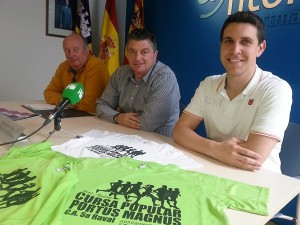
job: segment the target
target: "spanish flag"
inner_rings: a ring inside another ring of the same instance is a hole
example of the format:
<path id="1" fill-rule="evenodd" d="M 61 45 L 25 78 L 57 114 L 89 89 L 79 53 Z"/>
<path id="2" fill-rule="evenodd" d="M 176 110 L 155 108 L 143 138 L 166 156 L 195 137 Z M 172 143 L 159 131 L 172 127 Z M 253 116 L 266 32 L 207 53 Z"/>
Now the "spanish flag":
<path id="1" fill-rule="evenodd" d="M 119 40 L 118 33 L 117 20 L 116 9 L 116 5 L 115 0 L 107 0 L 106 3 L 103 20 L 102 24 L 102 28 L 100 41 L 99 58 L 103 61 L 104 61 L 107 66 L 109 73 L 112 74 L 120 65 Z"/>
<path id="2" fill-rule="evenodd" d="M 145 28 L 144 27 L 144 9 L 143 0 L 136 0 L 135 2 L 134 9 L 134 13 L 130 26 L 129 30 L 128 34 L 129 33 L 133 30 L 138 28 L 139 29 Z M 123 64 L 128 64 L 127 53 L 126 49 L 127 47 L 125 45 L 125 51 Z"/>
<path id="3" fill-rule="evenodd" d="M 92 35 L 91 22 L 89 6 L 89 1 L 87 0 L 78 0 L 77 7 L 76 23 L 75 32 L 82 35 L 87 41 L 90 51 L 92 52 Z"/>

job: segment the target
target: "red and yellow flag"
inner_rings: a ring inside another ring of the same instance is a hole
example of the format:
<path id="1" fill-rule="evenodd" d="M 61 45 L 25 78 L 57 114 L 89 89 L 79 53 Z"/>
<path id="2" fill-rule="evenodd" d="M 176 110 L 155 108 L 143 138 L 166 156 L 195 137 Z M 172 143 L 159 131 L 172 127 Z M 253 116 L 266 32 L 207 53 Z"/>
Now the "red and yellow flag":
<path id="1" fill-rule="evenodd" d="M 91 52 L 92 52 L 92 37 L 91 20 L 89 6 L 89 1 L 87 0 L 78 0 L 77 5 L 76 25 L 75 30 L 76 33 L 80 34 L 87 40 L 88 46 Z"/>
<path id="2" fill-rule="evenodd" d="M 102 28 L 100 40 L 99 58 L 103 61 L 104 61 L 107 66 L 109 73 L 111 74 L 118 68 L 120 64 L 119 49 L 119 42 L 117 22 L 116 5 L 115 0 L 107 0 L 106 3 L 103 20 L 102 24 Z"/>
<path id="3" fill-rule="evenodd" d="M 129 33 L 133 30 L 138 28 L 139 29 L 144 28 L 144 9 L 143 0 L 136 0 L 135 2 L 134 9 L 134 13 L 129 29 Z M 127 53 L 126 49 L 127 47 L 125 45 L 125 51 L 123 64 L 128 64 Z"/>

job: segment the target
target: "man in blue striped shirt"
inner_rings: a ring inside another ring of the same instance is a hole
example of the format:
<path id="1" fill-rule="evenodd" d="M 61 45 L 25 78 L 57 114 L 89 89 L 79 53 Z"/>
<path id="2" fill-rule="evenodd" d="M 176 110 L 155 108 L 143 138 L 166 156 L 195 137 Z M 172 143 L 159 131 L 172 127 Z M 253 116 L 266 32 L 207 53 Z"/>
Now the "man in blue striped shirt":
<path id="1" fill-rule="evenodd" d="M 129 35 L 127 39 L 127 57 L 130 64 L 121 66 L 113 73 L 107 86 L 102 95 L 96 102 L 96 113 L 99 117 L 111 122 L 117 123 L 130 128 L 148 131 L 152 131 L 170 137 L 172 136 L 173 128 L 179 117 L 179 108 L 180 92 L 176 77 L 173 71 L 168 66 L 157 60 L 158 51 L 155 36 L 153 33 L 145 29 L 135 29 Z"/>

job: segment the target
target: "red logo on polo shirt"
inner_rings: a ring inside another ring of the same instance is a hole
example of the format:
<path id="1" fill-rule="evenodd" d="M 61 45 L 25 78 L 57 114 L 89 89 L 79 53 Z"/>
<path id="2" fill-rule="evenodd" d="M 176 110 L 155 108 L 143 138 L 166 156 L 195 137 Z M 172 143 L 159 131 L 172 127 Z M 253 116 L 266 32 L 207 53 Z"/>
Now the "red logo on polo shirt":
<path id="1" fill-rule="evenodd" d="M 248 101 L 248 105 L 252 105 L 254 101 L 254 99 L 249 99 Z"/>

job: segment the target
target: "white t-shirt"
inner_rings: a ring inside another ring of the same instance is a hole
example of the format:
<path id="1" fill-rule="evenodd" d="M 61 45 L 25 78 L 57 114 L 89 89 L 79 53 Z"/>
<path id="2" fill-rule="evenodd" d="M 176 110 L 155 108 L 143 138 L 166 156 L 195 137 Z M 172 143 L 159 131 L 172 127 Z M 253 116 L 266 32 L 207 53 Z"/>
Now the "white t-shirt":
<path id="1" fill-rule="evenodd" d="M 104 131 L 93 130 L 84 134 L 83 133 L 83 138 L 77 139 L 73 139 L 61 145 L 52 146 L 52 150 L 57 151 L 76 158 L 83 157 L 110 158 L 130 157 L 138 160 L 158 162 L 165 165 L 170 164 L 176 165 L 183 169 L 192 170 L 196 170 L 202 167 L 203 165 L 189 157 L 182 152 L 167 143 L 161 144 L 141 138 L 140 136 L 134 135 L 126 135 L 119 133 Z"/>
<path id="2" fill-rule="evenodd" d="M 226 74 L 210 76 L 200 83 L 190 103 L 186 108 L 184 112 L 197 118 L 204 120 L 207 137 L 213 140 L 222 141 L 232 137 L 241 138 L 239 139 L 247 140 L 249 133 L 254 133 L 275 138 L 278 142 L 263 165 L 264 168 L 280 173 L 280 160 L 279 155 L 284 132 L 288 124 L 292 101 L 292 91 L 290 86 L 287 82 L 267 71 L 263 71 L 257 67 L 253 77 L 242 93 L 232 100 L 228 98 L 225 88 Z"/>

